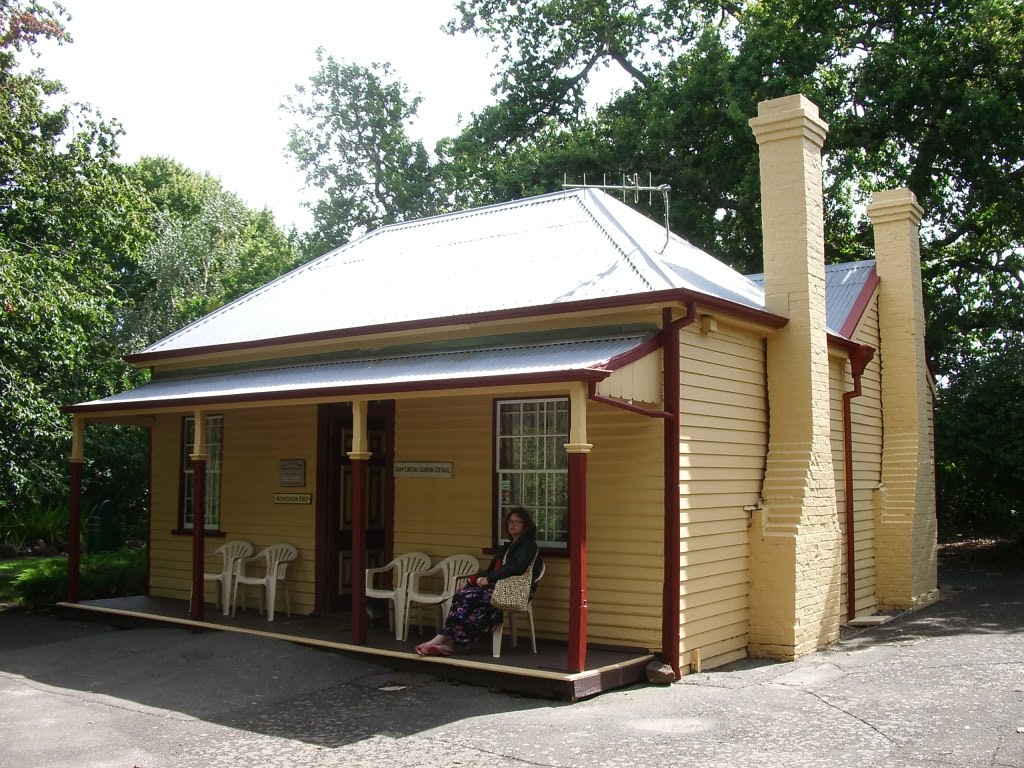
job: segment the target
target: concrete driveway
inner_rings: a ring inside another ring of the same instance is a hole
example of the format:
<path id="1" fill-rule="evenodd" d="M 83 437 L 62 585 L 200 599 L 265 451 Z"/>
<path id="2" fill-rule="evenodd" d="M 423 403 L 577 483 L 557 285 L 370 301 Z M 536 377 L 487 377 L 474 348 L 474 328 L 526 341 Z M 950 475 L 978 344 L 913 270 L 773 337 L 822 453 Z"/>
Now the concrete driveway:
<path id="1" fill-rule="evenodd" d="M 338 655 L 286 643 L 226 633 L 197 633 L 171 628 L 126 630 L 10 611 L 0 614 L 0 765 L 4 768 L 118 766 L 149 768 L 180 766 L 587 766 L 785 766 L 902 767 L 939 766 L 1024 766 L 1024 570 L 991 574 L 971 570 L 941 573 L 942 600 L 929 608 L 850 635 L 831 648 L 789 664 L 750 660 L 661 687 L 639 686 L 571 704 L 529 699 L 377 667 Z"/>

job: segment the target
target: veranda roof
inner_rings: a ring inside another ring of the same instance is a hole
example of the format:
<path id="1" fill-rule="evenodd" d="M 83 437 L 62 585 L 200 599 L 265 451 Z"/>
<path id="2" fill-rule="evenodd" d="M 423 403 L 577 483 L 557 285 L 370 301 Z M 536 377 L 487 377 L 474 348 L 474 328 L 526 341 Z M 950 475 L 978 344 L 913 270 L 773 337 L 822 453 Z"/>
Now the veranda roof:
<path id="1" fill-rule="evenodd" d="M 236 370 L 215 369 L 159 378 L 136 389 L 68 407 L 70 412 L 90 412 L 183 407 L 230 402 L 295 399 L 509 384 L 604 379 L 618 365 L 617 358 L 632 358 L 654 339 L 656 329 L 616 334 L 592 329 L 566 337 L 527 341 L 513 337 L 484 345 L 459 347 L 428 345 L 386 351 L 349 353 L 323 360 Z"/>

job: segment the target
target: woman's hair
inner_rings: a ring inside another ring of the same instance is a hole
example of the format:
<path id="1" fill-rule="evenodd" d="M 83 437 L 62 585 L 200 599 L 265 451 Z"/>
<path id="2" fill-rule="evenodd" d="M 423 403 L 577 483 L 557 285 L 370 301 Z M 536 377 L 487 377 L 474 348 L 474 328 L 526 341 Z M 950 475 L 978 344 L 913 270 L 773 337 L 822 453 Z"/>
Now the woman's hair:
<path id="1" fill-rule="evenodd" d="M 536 526 L 531 514 L 523 507 L 518 506 L 510 509 L 503 519 L 502 524 L 502 528 L 504 536 L 510 538 L 508 527 L 508 520 L 514 514 L 518 516 L 523 522 L 523 530 L 521 535 L 532 539 L 536 539 Z"/>

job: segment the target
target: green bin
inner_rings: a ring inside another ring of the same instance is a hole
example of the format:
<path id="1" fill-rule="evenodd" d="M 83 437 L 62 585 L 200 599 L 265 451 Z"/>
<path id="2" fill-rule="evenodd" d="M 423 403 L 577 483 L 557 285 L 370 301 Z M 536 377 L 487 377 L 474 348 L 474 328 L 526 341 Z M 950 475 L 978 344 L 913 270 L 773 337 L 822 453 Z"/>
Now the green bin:
<path id="1" fill-rule="evenodd" d="M 111 500 L 104 500 L 89 517 L 86 527 L 86 542 L 87 550 L 91 553 L 116 550 L 124 546 L 125 542 L 125 532 L 121 517 Z"/>

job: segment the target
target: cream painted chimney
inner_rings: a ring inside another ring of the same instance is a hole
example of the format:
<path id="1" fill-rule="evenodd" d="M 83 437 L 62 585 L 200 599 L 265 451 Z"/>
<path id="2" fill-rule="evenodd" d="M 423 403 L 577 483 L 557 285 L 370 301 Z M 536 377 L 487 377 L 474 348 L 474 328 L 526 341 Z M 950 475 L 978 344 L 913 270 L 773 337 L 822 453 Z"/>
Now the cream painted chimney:
<path id="1" fill-rule="evenodd" d="M 828 128 L 814 104 L 801 95 L 796 95 L 759 103 L 758 116 L 749 121 L 759 144 L 764 248 L 764 282 L 767 310 L 789 318 L 788 324 L 767 339 L 768 394 L 770 411 L 769 444 L 762 508 L 751 531 L 751 595 L 749 649 L 753 655 L 792 659 L 838 639 L 839 623 L 841 545 L 830 439 L 829 369 L 826 328 L 821 150 Z"/>
<path id="2" fill-rule="evenodd" d="M 883 501 L 876 511 L 875 547 L 876 595 L 881 609 L 916 607 L 936 599 L 936 529 L 932 405 L 932 395 L 925 353 L 925 318 L 922 293 L 919 234 L 922 210 L 909 188 L 875 192 L 868 210 L 874 229 L 877 273 L 879 277 L 879 320 L 881 344 L 883 432 L 882 471 Z"/>

